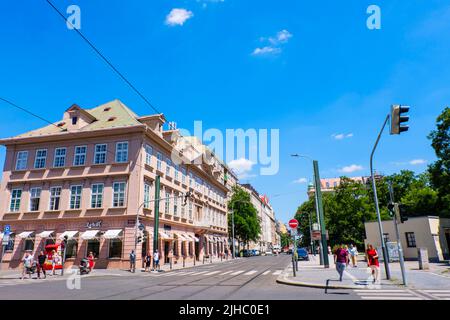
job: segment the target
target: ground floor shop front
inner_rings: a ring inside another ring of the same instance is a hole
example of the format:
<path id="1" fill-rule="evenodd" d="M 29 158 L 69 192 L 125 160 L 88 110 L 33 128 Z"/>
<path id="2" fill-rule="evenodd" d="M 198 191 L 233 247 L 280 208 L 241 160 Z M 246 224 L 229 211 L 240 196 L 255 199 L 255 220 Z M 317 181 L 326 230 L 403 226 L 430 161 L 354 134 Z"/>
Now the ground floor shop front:
<path id="1" fill-rule="evenodd" d="M 1 266 L 2 270 L 21 268 L 22 260 L 26 252 L 32 253 L 35 257 L 49 245 L 55 245 L 61 256 L 65 256 L 65 268 L 79 264 L 80 260 L 92 252 L 95 258 L 95 269 L 112 268 L 126 269 L 130 266 L 130 252 L 135 249 L 137 259 L 135 267 L 140 267 L 143 263 L 143 257 L 148 253 L 153 253 L 155 249 L 154 221 L 150 218 L 141 218 L 142 230 L 136 233 L 136 219 L 132 217 L 101 217 L 93 219 L 89 218 L 69 219 L 58 219 L 50 221 L 19 221 L 3 222 L 0 227 L 3 231 L 5 224 L 10 226 L 9 240 L 3 247 L 3 256 Z M 173 265 L 225 258 L 230 253 L 226 233 L 200 228 L 190 225 L 161 220 L 159 224 L 157 239 L 160 263 Z M 64 249 L 63 239 L 68 239 Z M 0 232 L 0 236 L 3 240 L 4 235 Z"/>

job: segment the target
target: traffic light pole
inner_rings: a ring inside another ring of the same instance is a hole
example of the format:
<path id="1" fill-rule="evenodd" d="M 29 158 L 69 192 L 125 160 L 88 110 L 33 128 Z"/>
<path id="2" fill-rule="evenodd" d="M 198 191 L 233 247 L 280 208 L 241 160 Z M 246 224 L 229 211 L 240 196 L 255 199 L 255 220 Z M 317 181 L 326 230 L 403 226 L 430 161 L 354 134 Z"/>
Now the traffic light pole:
<path id="1" fill-rule="evenodd" d="M 158 249 L 159 223 L 159 216 L 160 196 L 160 176 L 158 175 L 155 180 L 155 195 L 154 216 L 154 227 L 153 248 L 153 252 L 154 252 Z"/>
<path id="2" fill-rule="evenodd" d="M 318 162 L 317 160 L 313 160 L 314 171 L 315 185 L 315 192 L 317 196 L 317 204 L 319 215 L 319 220 L 321 235 L 321 246 L 322 244 L 321 252 L 323 256 L 324 268 L 329 268 L 328 245 L 327 246 L 326 232 L 323 207 L 319 173 Z"/>
<path id="3" fill-rule="evenodd" d="M 389 259 L 386 248 L 385 241 L 383 234 L 383 230 L 380 213 L 378 200 L 377 193 L 376 185 L 373 168 L 373 156 L 380 139 L 383 131 L 386 125 L 389 120 L 390 115 L 387 115 L 381 130 L 378 136 L 375 144 L 371 153 L 370 160 L 370 167 L 372 184 L 374 196 L 375 207 L 377 215 L 379 230 L 382 248 L 384 265 L 385 267 L 386 276 L 388 280 L 391 278 L 390 273 L 389 263 Z"/>
<path id="4" fill-rule="evenodd" d="M 405 268 L 403 251 L 401 243 L 400 235 L 398 227 L 397 215 L 395 213 L 393 216 L 394 227 L 396 232 L 397 243 L 399 254 L 400 265 L 402 274 L 403 284 L 403 285 L 407 286 L 407 281 Z M 388 183 L 390 199 L 391 203 L 394 203 L 394 194 L 393 190 L 392 183 L 390 180 Z"/>

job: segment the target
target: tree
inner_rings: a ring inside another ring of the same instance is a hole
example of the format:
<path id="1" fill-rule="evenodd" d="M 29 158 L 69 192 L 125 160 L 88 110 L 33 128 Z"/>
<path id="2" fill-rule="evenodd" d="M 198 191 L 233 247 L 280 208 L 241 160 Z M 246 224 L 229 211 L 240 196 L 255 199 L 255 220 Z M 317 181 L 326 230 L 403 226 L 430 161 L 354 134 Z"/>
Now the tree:
<path id="1" fill-rule="evenodd" d="M 257 211 L 253 204 L 251 203 L 250 194 L 248 193 L 238 186 L 233 187 L 233 195 L 228 205 L 228 209 L 234 212 L 234 218 L 235 236 L 239 241 L 239 245 L 242 242 L 248 245 L 250 241 L 257 241 L 261 232 L 261 223 L 257 213 Z M 232 235 L 232 216 L 231 213 L 228 217 L 229 234 Z"/>
<path id="2" fill-rule="evenodd" d="M 446 217 L 450 217 L 450 108 L 446 107 L 442 113 L 438 117 L 436 122 L 437 124 L 437 129 L 431 132 L 428 137 L 432 142 L 431 144 L 434 149 L 438 160 L 428 167 L 428 171 L 430 175 L 431 185 L 437 192 L 437 201 L 436 208 L 440 216 Z"/>

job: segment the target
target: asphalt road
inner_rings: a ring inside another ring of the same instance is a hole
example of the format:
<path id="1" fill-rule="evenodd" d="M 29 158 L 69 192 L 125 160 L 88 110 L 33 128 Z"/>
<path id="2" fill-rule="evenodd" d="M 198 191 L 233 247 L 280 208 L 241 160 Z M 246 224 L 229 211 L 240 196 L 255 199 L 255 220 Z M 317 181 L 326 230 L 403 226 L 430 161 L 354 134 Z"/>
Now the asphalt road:
<path id="1" fill-rule="evenodd" d="M 50 280 L 22 280 L 21 284 L 0 287 L 0 299 L 63 299 L 72 300 L 95 299 L 155 300 L 159 299 L 182 300 L 309 300 L 336 299 L 359 299 L 360 297 L 351 290 L 329 290 L 290 286 L 276 283 L 277 277 L 290 262 L 290 256 L 281 255 L 279 256 L 267 256 L 244 258 L 217 264 L 207 264 L 181 270 L 158 273 L 150 273 L 138 272 L 134 274 L 123 273 L 114 275 L 105 275 L 82 277 L 80 281 L 80 289 L 68 289 L 66 280 L 54 278 Z"/>

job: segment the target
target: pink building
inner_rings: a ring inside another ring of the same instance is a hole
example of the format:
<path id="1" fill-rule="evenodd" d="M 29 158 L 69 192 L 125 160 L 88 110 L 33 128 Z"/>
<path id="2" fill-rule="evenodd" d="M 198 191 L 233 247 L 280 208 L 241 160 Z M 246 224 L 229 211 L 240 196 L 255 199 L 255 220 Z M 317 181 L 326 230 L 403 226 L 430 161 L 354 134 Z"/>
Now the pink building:
<path id="1" fill-rule="evenodd" d="M 161 263 L 168 263 L 170 258 L 174 264 L 196 260 L 201 261 L 205 255 L 217 260 L 228 248 L 227 224 L 227 194 L 229 190 L 228 178 L 232 173 L 217 159 L 199 164 L 186 161 L 199 156 L 193 146 L 183 150 L 183 158 L 178 156 L 177 145 L 180 139 L 177 130 L 163 131 L 165 119 L 162 114 L 139 117 L 119 101 L 115 100 L 91 109 L 83 109 L 75 104 L 66 110 L 60 122 L 10 138 L 0 140 L 0 144 L 6 146 L 6 156 L 0 190 L 0 226 L 10 225 L 12 234 L 3 259 L 3 268 L 17 268 L 26 250 L 35 253 L 47 244 L 59 243 L 66 234 L 69 240 L 66 249 L 66 266 L 76 264 L 92 250 L 96 258 L 96 268 L 127 268 L 129 264 L 129 254 L 135 246 L 136 233 L 135 223 L 137 213 L 145 228 L 142 235 L 144 240 L 137 245 L 138 268 L 143 254 L 154 251 L 153 240 L 155 181 L 156 176 L 161 176 L 159 232 L 158 248 L 161 254 Z M 190 190 L 195 196 L 184 204 L 184 194 Z"/>

